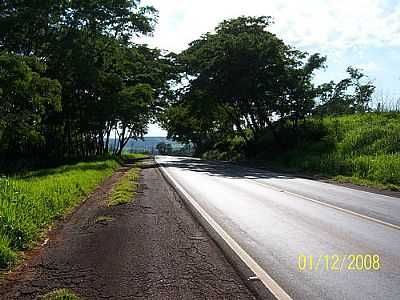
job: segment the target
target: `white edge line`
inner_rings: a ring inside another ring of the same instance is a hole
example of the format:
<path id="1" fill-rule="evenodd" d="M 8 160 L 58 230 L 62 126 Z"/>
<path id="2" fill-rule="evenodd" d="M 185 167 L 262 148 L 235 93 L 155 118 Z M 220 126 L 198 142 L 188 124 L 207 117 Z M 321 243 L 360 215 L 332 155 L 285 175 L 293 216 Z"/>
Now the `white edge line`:
<path id="1" fill-rule="evenodd" d="M 343 208 L 334 205 L 305 196 L 278 188 L 274 186 L 267 183 L 256 181 L 258 180 L 254 180 L 246 179 L 248 180 L 262 186 L 270 188 L 280 192 L 283 192 L 290 195 L 310 201 L 330 208 L 343 212 L 374 222 L 394 229 L 400 230 L 400 226 L 387 222 L 368 216 Z"/>
<path id="2" fill-rule="evenodd" d="M 168 173 L 162 165 L 163 164 L 159 162 L 160 168 L 163 172 L 168 178 L 175 186 L 186 198 L 190 203 L 201 215 L 217 233 L 239 257 L 254 273 L 258 278 L 267 288 L 278 300 L 293 300 L 278 284 L 266 271 L 262 269 L 252 257 L 242 248 L 239 245 L 203 208 L 196 202 L 172 176 Z"/>

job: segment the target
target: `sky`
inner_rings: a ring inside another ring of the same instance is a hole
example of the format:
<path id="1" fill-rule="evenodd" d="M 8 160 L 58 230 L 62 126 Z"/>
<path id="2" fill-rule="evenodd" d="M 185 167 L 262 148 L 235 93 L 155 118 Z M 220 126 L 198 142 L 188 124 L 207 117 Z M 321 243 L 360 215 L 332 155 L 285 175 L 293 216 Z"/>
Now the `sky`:
<path id="1" fill-rule="evenodd" d="M 146 43 L 153 47 L 176 52 L 186 49 L 189 43 L 207 32 L 211 32 L 223 20 L 244 15 L 249 16 L 273 16 L 274 23 L 269 30 L 274 33 L 288 44 L 308 53 L 313 53 L 317 52 L 327 56 L 327 69 L 316 74 L 315 82 L 320 83 L 332 80 L 337 81 L 346 77 L 345 69 L 350 65 L 360 68 L 377 86 L 375 97 L 384 101 L 391 102 L 400 97 L 400 0 L 248 0 L 244 1 L 228 0 L 142 0 L 141 5 L 153 5 L 159 12 L 158 24 L 152 37 L 143 38 L 141 42 Z M 166 136 L 165 132 L 153 123 L 149 129 L 148 136 Z"/>

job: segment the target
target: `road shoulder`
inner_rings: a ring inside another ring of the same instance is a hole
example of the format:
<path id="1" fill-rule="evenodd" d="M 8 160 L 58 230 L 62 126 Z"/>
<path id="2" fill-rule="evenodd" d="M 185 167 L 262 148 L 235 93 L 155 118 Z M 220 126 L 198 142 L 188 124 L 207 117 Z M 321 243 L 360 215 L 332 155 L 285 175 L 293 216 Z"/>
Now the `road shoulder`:
<path id="1" fill-rule="evenodd" d="M 198 222 L 194 219 L 173 189 L 166 183 L 155 166 L 150 164 L 143 169 L 136 198 L 133 202 L 120 206 L 108 207 L 105 202 L 105 198 L 112 185 L 112 178 L 96 190 L 69 220 L 53 232 L 47 245 L 43 248 L 0 285 L 0 298 L 17 299 L 34 299 L 55 289 L 66 288 L 87 299 L 146 299 L 150 298 L 169 299 L 255 299 L 219 249 Z M 108 216 L 103 221 L 97 222 L 101 216 Z"/>

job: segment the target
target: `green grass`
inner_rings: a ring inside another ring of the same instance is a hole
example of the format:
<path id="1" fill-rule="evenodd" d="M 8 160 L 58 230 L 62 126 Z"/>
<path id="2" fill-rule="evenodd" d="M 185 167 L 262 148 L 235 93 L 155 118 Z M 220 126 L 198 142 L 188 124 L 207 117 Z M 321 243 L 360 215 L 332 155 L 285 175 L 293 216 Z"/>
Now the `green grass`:
<path id="1" fill-rule="evenodd" d="M 110 159 L 101 161 L 87 162 L 32 172 L 23 176 L 8 178 L 4 177 L 0 179 L 0 268 L 8 268 L 16 263 L 19 251 L 31 248 L 47 229 L 50 224 L 57 218 L 61 217 L 84 199 L 86 195 L 94 189 L 99 183 L 112 174 L 119 165 L 117 161 Z"/>
<path id="2" fill-rule="evenodd" d="M 140 168 L 136 166 L 131 168 L 116 185 L 108 200 L 108 206 L 112 206 L 125 204 L 130 202 L 134 199 L 135 193 L 137 186 L 137 181 L 140 175 Z"/>
<path id="3" fill-rule="evenodd" d="M 352 176 L 347 176 L 337 175 L 339 176 L 334 176 L 332 179 L 337 182 L 342 183 L 350 183 L 362 186 L 373 187 L 373 188 L 389 190 L 395 191 L 399 191 L 400 190 L 400 186 L 399 185 L 391 184 L 383 184 L 378 182 L 380 181 L 372 181 L 367 179 L 363 179 L 358 177 Z"/>
<path id="4" fill-rule="evenodd" d="M 400 113 L 369 113 L 325 118 L 322 122 L 318 119 L 310 122 L 317 127 L 322 125 L 326 130 L 326 134 L 319 140 L 304 139 L 300 145 L 293 150 L 283 152 L 273 156 L 273 159 L 265 159 L 271 165 L 288 167 L 298 170 L 304 170 L 329 176 L 341 182 L 351 182 L 357 184 L 375 187 L 383 189 L 400 190 Z"/>
<path id="5" fill-rule="evenodd" d="M 110 222 L 114 220 L 114 218 L 110 216 L 97 216 L 95 220 L 95 223 L 105 223 Z"/>
<path id="6" fill-rule="evenodd" d="M 59 289 L 52 292 L 51 292 L 40 298 L 38 299 L 47 300 L 78 300 L 82 299 L 72 292 L 66 289 Z"/>

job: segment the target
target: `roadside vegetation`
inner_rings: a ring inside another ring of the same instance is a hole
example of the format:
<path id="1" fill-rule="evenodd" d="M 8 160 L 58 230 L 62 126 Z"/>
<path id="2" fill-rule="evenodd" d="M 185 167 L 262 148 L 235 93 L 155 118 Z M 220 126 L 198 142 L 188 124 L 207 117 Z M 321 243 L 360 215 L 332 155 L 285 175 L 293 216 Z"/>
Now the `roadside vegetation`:
<path id="1" fill-rule="evenodd" d="M 310 54 L 292 47 L 268 30 L 273 21 L 268 17 L 241 17 L 221 22 L 213 31 L 203 35 L 177 56 L 183 70 L 182 83 L 186 87 L 180 90 L 176 101 L 170 104 L 164 115 L 163 124 L 169 135 L 179 141 L 194 144 L 195 155 L 208 159 L 214 159 L 250 162 L 259 166 L 272 166 L 300 171 L 327 175 L 341 181 L 346 181 L 383 188 L 398 189 L 400 185 L 400 157 L 399 136 L 400 116 L 395 106 L 388 109 L 384 102 L 372 105 L 375 88 L 374 84 L 362 70 L 349 66 L 347 70 L 347 77 L 336 82 L 332 81 L 318 85 L 314 81 L 314 73 L 326 67 L 327 58 L 319 53 Z"/>
<path id="2" fill-rule="evenodd" d="M 59 289 L 52 292 L 51 292 L 44 296 L 38 299 L 47 300 L 78 300 L 82 299 L 72 292 L 67 289 Z"/>
<path id="3" fill-rule="evenodd" d="M 116 185 L 113 190 L 108 200 L 108 206 L 112 206 L 125 204 L 131 202 L 135 196 L 135 192 L 137 188 L 137 181 L 140 175 L 140 168 L 136 165 L 128 171 Z"/>
<path id="4" fill-rule="evenodd" d="M 38 241 L 51 223 L 56 219 L 62 217 L 65 213 L 70 211 L 86 197 L 99 183 L 112 174 L 114 170 L 120 166 L 120 162 L 114 159 L 107 159 L 98 161 L 86 162 L 49 169 L 39 170 L 15 177 L 1 177 L 0 182 L 0 267 L 4 268 L 12 266 L 18 258 L 18 251 L 29 249 Z"/>
<path id="5" fill-rule="evenodd" d="M 142 5 L 139 0 L 71 1 L 58 0 L 50 1 L 22 1 L 0 1 L 0 107 L 0 163 L 23 158 L 34 160 L 87 158 L 106 155 L 110 152 L 120 155 L 129 140 L 142 138 L 147 132 L 148 123 L 156 118 L 168 92 L 170 80 L 175 77 L 174 55 L 137 42 L 139 37 L 151 35 L 156 24 L 158 13 L 154 7 Z"/>
<path id="6" fill-rule="evenodd" d="M 106 223 L 110 222 L 114 220 L 114 218 L 110 216 L 97 216 L 95 220 L 95 223 Z"/>
<path id="7" fill-rule="evenodd" d="M 370 113 L 329 117 L 322 119 L 315 118 L 308 121 L 307 125 L 301 127 L 299 132 L 300 138 L 296 139 L 293 132 L 284 133 L 287 138 L 288 145 L 283 149 L 279 148 L 279 154 L 276 147 L 266 147 L 253 159 L 253 164 L 269 166 L 297 171 L 306 171 L 331 177 L 340 182 L 349 182 L 361 185 L 371 186 L 383 189 L 400 190 L 400 113 L 389 112 L 387 113 Z"/>
<path id="8" fill-rule="evenodd" d="M 156 24 L 158 12 L 154 7 L 141 5 L 138 0 L 73 1 L 23 1 L 0 1 L 0 173 L 7 177 L 0 178 L 0 268 L 11 267 L 18 259 L 19 251 L 28 249 L 37 242 L 53 221 L 72 209 L 99 183 L 108 176 L 126 159 L 139 159 L 138 155 L 123 155 L 124 148 L 130 139 L 141 139 L 146 133 L 149 122 L 156 119 L 169 91 L 170 81 L 176 76 L 173 54 L 136 43 L 136 38 L 152 34 Z M 109 157 L 99 161 L 98 157 Z"/>
<path id="9" fill-rule="evenodd" d="M 211 32 L 203 34 L 181 53 L 175 54 L 135 43 L 134 38 L 153 34 L 158 13 L 154 7 L 141 5 L 139 0 L 103 1 L 32 1 L 0 1 L 0 174 L 11 176 L 0 179 L 0 267 L 8 267 L 18 259 L 18 251 L 27 249 L 35 243 L 51 222 L 75 206 L 125 159 L 140 158 L 136 155 L 124 155 L 123 151 L 129 140 L 142 138 L 146 133 L 149 122 L 158 121 L 168 132 L 168 137 L 188 145 L 187 150 L 205 158 L 250 161 L 263 165 L 287 167 L 334 176 L 338 180 L 399 189 L 399 113 L 389 112 L 384 103 L 372 104 L 375 87 L 363 70 L 348 66 L 345 79 L 316 84 L 314 78 L 317 72 L 327 67 L 327 57 L 319 53 L 308 53 L 292 47 L 270 31 L 273 17 L 241 17 L 223 21 Z M 117 185 L 109 201 L 110 206 L 125 203 L 133 199 L 139 168 L 135 166 Z M 166 154 L 171 152 L 167 144 L 159 144 L 158 151 Z M 106 157 L 113 153 L 120 158 L 98 161 L 96 157 Z M 35 172 L 37 168 L 64 165 Z"/>

